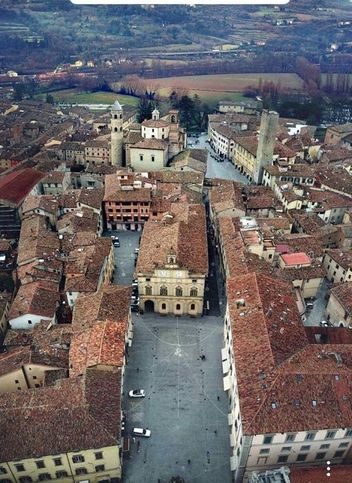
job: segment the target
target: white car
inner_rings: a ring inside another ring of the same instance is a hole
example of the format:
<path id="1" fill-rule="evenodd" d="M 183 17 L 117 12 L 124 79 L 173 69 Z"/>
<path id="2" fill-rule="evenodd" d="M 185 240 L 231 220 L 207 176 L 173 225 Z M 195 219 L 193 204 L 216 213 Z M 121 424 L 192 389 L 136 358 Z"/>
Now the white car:
<path id="1" fill-rule="evenodd" d="M 132 430 L 133 435 L 137 436 L 146 437 L 150 437 L 151 435 L 151 431 L 149 429 L 139 428 L 133 428 L 133 432 Z"/>
<path id="2" fill-rule="evenodd" d="M 140 398 L 145 397 L 145 390 L 141 389 L 137 389 L 129 391 L 129 397 L 134 398 Z"/>

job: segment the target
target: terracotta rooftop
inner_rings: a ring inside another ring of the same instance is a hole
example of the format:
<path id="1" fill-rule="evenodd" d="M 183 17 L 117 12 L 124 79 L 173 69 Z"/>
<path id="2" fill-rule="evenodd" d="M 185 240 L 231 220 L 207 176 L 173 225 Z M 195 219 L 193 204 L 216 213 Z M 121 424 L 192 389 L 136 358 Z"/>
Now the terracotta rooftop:
<path id="1" fill-rule="evenodd" d="M 102 206 L 102 202 L 104 195 L 104 188 L 84 189 L 83 188 L 79 190 L 78 202 L 78 206 L 82 205 L 90 207 L 96 210 L 100 210 Z"/>
<path id="2" fill-rule="evenodd" d="M 105 176 L 105 187 L 104 202 L 109 201 L 118 202 L 123 201 L 150 202 L 151 196 L 151 192 L 150 188 L 143 188 L 122 189 L 122 184 L 117 175 L 115 174 Z"/>
<path id="3" fill-rule="evenodd" d="M 296 253 L 290 253 L 281 255 L 282 258 L 285 263 L 286 266 L 299 265 L 304 265 L 311 264 L 311 261 L 309 257 L 303 252 L 300 252 Z"/>
<path id="4" fill-rule="evenodd" d="M 309 344 L 297 308 L 292 286 L 286 282 L 261 274 L 250 273 L 245 275 L 228 279 L 228 299 L 233 337 L 233 345 L 238 383 L 242 422 L 245 434 L 279 433 L 351 426 L 352 410 L 348 402 L 351 396 L 352 350 L 350 345 L 331 345 Z"/>
<path id="5" fill-rule="evenodd" d="M 42 179 L 42 183 L 45 184 L 54 183 L 58 184 L 62 184 L 64 180 L 65 176 L 66 173 L 62 171 L 52 171 L 52 172 L 48 174 L 45 178 Z"/>
<path id="6" fill-rule="evenodd" d="M 352 282 L 348 282 L 340 284 L 339 284 L 335 286 L 331 289 L 331 294 L 333 294 L 335 298 L 336 298 L 347 313 L 350 317 L 352 314 Z"/>
<path id="7" fill-rule="evenodd" d="M 324 168 L 319 166 L 316 169 L 316 177 L 320 184 L 328 189 L 337 191 L 339 193 L 348 195 L 350 198 L 352 195 L 352 177 L 345 168 L 341 167 L 330 167 Z"/>
<path id="8" fill-rule="evenodd" d="M 171 206 L 171 214 L 166 214 L 163 221 L 148 221 L 145 225 L 142 236 L 139 254 L 136 269 L 136 273 L 153 273 L 155 269 L 164 267 L 167 262 L 167 255 L 171 249 L 175 251 L 177 258 L 177 262 L 180 267 L 188 269 L 192 273 L 208 274 L 208 263 L 205 210 L 202 205 L 179 203 L 173 203 Z"/>
<path id="9" fill-rule="evenodd" d="M 331 249 L 326 251 L 327 255 L 329 255 L 332 259 L 346 270 L 351 269 L 352 267 L 352 251 L 346 251 L 338 249 Z"/>
<path id="10" fill-rule="evenodd" d="M 82 332 L 75 333 L 72 339 L 70 350 L 70 377 L 84 374 L 87 368 L 99 365 L 108 366 L 122 367 L 124 359 L 127 324 L 127 319 L 118 322 L 110 321 L 98 322 Z"/>
<path id="11" fill-rule="evenodd" d="M 158 181 L 164 183 L 181 183 L 186 185 L 190 185 L 201 186 L 203 183 L 204 177 L 203 173 L 181 171 L 169 170 L 165 170 L 161 171 L 149 172 L 149 179 L 152 181 Z"/>
<path id="12" fill-rule="evenodd" d="M 22 211 L 23 215 L 29 212 L 33 212 L 38 209 L 54 215 L 57 214 L 60 206 L 60 203 L 58 197 L 51 195 L 31 195 L 27 196 L 22 205 Z"/>
<path id="13" fill-rule="evenodd" d="M 94 292 L 97 290 L 102 268 L 103 268 L 105 258 L 109 256 L 112 247 L 110 238 L 97 238 L 93 245 L 81 247 L 71 250 L 69 254 L 69 260 L 66 264 L 65 275 L 66 273 L 65 291 L 74 292 Z"/>
<path id="14" fill-rule="evenodd" d="M 32 261 L 44 258 L 55 257 L 58 255 L 59 247 L 59 241 L 57 233 L 51 231 L 47 226 L 44 217 L 38 215 L 34 215 L 26 218 L 22 221 L 18 250 L 18 255 L 17 262 L 19 266 Z"/>
<path id="15" fill-rule="evenodd" d="M 88 369 L 84 377 L 71 378 L 59 381 L 55 386 L 4 394 L 0 395 L 0 461 L 12 461 L 65 453 L 117 445 L 120 440 L 121 403 L 120 399 L 121 389 L 121 374 L 120 370 L 113 371 Z"/>
<path id="16" fill-rule="evenodd" d="M 21 285 L 13 302 L 8 316 L 9 320 L 14 319 L 22 315 L 29 314 L 37 315 L 43 317 L 52 318 L 55 314 L 59 298 L 58 285 L 52 282 L 43 282 L 39 281 L 23 285 Z"/>
<path id="17" fill-rule="evenodd" d="M 166 150 L 167 146 L 167 144 L 165 140 L 161 140 L 156 138 L 143 138 L 143 139 L 134 144 L 130 146 L 130 149 L 147 149 L 162 150 Z"/>
<path id="18" fill-rule="evenodd" d="M 113 321 L 117 322 L 128 319 L 130 312 L 130 308 L 131 286 L 121 286 L 111 285 L 102 288 L 95 293 L 87 295 L 82 294 L 78 297 L 74 308 L 72 326 L 75 331 L 81 331 L 92 326 L 98 321 Z"/>
<path id="19" fill-rule="evenodd" d="M 25 168 L 0 177 L 0 201 L 5 204 L 7 203 L 13 206 L 18 206 L 30 192 L 33 188 L 45 175 L 45 174 L 30 168 Z"/>
<path id="20" fill-rule="evenodd" d="M 162 120 L 155 120 L 151 119 L 149 120 L 145 120 L 140 124 L 144 127 L 153 128 L 164 128 L 169 126 L 169 122 Z"/>
<path id="21" fill-rule="evenodd" d="M 315 483 L 320 482 L 329 481 L 329 483 L 347 483 L 352 481 L 352 465 L 343 465 L 339 466 L 333 463 L 329 478 L 326 474 L 327 472 L 326 467 L 322 466 L 320 467 L 296 468 L 292 466 L 290 469 L 290 483 Z"/>

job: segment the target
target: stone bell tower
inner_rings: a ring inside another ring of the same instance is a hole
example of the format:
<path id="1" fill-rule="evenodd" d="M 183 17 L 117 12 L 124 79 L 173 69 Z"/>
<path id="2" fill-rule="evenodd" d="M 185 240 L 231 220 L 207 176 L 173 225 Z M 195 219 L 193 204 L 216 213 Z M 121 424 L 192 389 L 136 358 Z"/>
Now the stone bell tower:
<path id="1" fill-rule="evenodd" d="M 123 110 L 118 100 L 116 100 L 111 109 L 111 136 L 110 157 L 111 165 L 122 166 L 123 152 Z"/>
<path id="2" fill-rule="evenodd" d="M 278 130 L 279 118 L 279 114 L 274 111 L 263 110 L 261 117 L 261 122 L 260 126 L 256 159 L 256 168 L 254 174 L 254 181 L 257 185 L 262 183 L 263 171 L 264 167 L 272 164 L 277 132 Z"/>

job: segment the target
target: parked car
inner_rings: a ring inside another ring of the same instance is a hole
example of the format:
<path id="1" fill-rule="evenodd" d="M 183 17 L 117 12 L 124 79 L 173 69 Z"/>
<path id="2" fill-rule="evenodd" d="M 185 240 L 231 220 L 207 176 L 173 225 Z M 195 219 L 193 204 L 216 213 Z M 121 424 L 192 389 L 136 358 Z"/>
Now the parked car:
<path id="1" fill-rule="evenodd" d="M 113 246 L 116 247 L 120 247 L 120 243 L 118 239 L 116 241 L 116 238 L 113 242 Z"/>
<path id="2" fill-rule="evenodd" d="M 323 327 L 328 327 L 329 326 L 328 322 L 323 320 L 323 321 L 320 322 L 320 326 Z"/>
<path id="3" fill-rule="evenodd" d="M 147 429 L 141 428 L 133 428 L 133 432 L 132 430 L 133 435 L 138 436 L 145 437 L 149 437 L 151 436 L 151 432 L 150 430 L 146 428 Z"/>
<path id="4" fill-rule="evenodd" d="M 129 391 L 129 397 L 134 398 L 141 398 L 145 397 L 145 390 L 141 389 L 137 389 Z"/>
<path id="5" fill-rule="evenodd" d="M 139 251 L 139 248 L 135 248 L 134 253 L 136 254 L 134 255 L 138 255 Z"/>
<path id="6" fill-rule="evenodd" d="M 139 304 L 131 304 L 131 312 L 139 312 Z"/>

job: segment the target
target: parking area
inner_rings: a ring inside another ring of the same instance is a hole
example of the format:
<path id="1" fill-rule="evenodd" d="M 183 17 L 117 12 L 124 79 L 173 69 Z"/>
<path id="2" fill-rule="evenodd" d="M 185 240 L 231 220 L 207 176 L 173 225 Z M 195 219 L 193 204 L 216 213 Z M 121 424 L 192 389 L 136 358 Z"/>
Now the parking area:
<path id="1" fill-rule="evenodd" d="M 126 415 L 126 433 L 130 434 L 133 427 L 145 427 L 151 430 L 151 438 L 136 438 L 131 444 L 130 459 L 125 459 L 123 482 L 128 483 L 167 483 L 173 475 L 183 477 L 185 482 L 199 483 L 218 482 L 227 483 L 231 481 L 229 458 L 229 434 L 227 418 L 228 400 L 223 390 L 222 381 L 221 349 L 223 345 L 223 320 L 219 317 L 185 318 L 165 317 L 154 314 L 146 314 L 142 316 L 134 315 L 134 337 L 125 374 L 123 407 Z M 130 399 L 127 394 L 130 389 L 145 389 L 146 397 L 142 399 Z"/>
<path id="2" fill-rule="evenodd" d="M 118 236 L 120 243 L 120 247 L 114 247 L 115 263 L 116 267 L 114 277 L 114 284 L 122 284 L 129 285 L 132 283 L 135 266 L 135 250 L 139 245 L 139 239 L 142 232 L 131 231 L 127 230 L 123 231 L 113 231 L 106 234 L 106 236 L 112 236 L 110 235 Z"/>
<path id="3" fill-rule="evenodd" d="M 249 184 L 248 179 L 235 168 L 233 164 L 229 161 L 218 162 L 214 159 L 215 153 L 207 142 L 207 134 L 202 134 L 197 138 L 190 136 L 188 138 L 188 147 L 198 149 L 206 149 L 208 153 L 206 178 L 218 178 L 232 180 L 241 182 L 245 184 Z"/>

